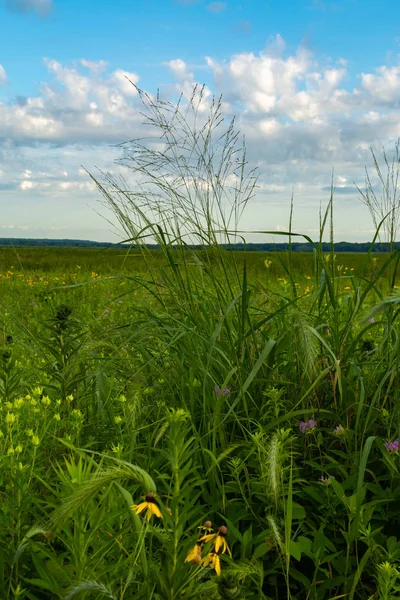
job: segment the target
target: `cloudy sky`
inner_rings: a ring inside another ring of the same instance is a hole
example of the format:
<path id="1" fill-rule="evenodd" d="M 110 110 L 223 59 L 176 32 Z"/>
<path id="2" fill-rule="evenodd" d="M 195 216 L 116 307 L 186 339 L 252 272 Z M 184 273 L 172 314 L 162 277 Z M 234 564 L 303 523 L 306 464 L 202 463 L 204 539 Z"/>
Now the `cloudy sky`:
<path id="1" fill-rule="evenodd" d="M 354 184 L 363 186 L 366 165 L 372 172 L 371 147 L 379 154 L 383 145 L 391 155 L 400 132 L 400 7 L 394 0 L 232 0 L 221 1 L 195 0 L 0 0 L 0 237 L 39 237 L 117 240 L 117 235 L 100 214 L 104 214 L 99 195 L 84 169 L 96 174 L 96 168 L 115 173 L 121 152 L 115 145 L 143 134 L 140 102 L 129 79 L 154 97 L 158 89 L 162 99 L 174 99 L 180 91 L 187 97 L 196 83 L 205 84 L 208 95 L 223 94 L 226 117 L 236 116 L 241 130 L 245 135 L 249 158 L 260 170 L 260 186 L 241 223 L 245 229 L 285 229 L 288 220 L 289 202 L 293 189 L 295 206 L 294 228 L 313 236 L 318 226 L 319 205 L 328 201 L 333 168 L 335 188 L 336 240 L 371 240 L 373 225 Z"/>

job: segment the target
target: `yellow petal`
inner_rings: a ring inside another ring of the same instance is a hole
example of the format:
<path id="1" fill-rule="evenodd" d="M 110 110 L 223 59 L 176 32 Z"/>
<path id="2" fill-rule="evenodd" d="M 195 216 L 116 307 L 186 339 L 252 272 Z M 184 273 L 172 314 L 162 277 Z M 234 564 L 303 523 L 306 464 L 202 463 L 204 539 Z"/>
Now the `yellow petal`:
<path id="1" fill-rule="evenodd" d="M 137 505 L 133 505 L 132 504 L 131 509 L 135 511 L 138 516 L 141 512 L 142 512 L 147 508 L 148 504 L 147 502 L 143 502 Z"/>
<path id="2" fill-rule="evenodd" d="M 214 556 L 210 553 L 209 552 L 202 560 L 202 566 L 208 566 L 209 563 L 212 563 L 213 557 Z"/>
<path id="3" fill-rule="evenodd" d="M 184 562 L 192 562 L 201 552 L 201 548 L 197 543 L 188 553 L 186 558 Z"/>
<path id="4" fill-rule="evenodd" d="M 220 558 L 219 557 L 216 553 L 213 558 L 213 562 L 212 567 L 215 571 L 218 576 L 221 574 Z"/>
<path id="5" fill-rule="evenodd" d="M 214 533 L 212 534 L 208 534 L 204 536 L 199 539 L 199 542 L 203 542 L 206 543 L 214 539 L 214 538 L 218 535 Z"/>
<path id="6" fill-rule="evenodd" d="M 149 507 L 148 510 L 150 513 L 150 517 L 152 513 L 153 514 L 159 518 L 163 518 L 163 517 L 159 508 L 157 504 L 153 503 L 149 503 Z"/>
<path id="7" fill-rule="evenodd" d="M 224 537 L 217 535 L 215 542 L 214 549 L 217 554 L 222 546 L 223 549 L 223 553 L 224 552 L 224 548 L 226 545 L 226 543 Z"/>

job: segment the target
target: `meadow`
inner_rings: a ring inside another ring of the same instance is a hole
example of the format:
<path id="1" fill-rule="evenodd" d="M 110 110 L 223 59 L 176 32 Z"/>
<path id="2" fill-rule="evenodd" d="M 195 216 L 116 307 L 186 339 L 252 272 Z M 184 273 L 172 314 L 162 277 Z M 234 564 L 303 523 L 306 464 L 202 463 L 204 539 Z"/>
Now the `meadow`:
<path id="1" fill-rule="evenodd" d="M 120 250 L 0 248 L 1 353 L 0 362 L 0 597 L 36 600 L 51 599 L 179 600 L 204 599 L 282 600 L 392 599 L 400 596 L 399 444 L 400 410 L 399 359 L 400 251 L 346 255 L 321 251 L 323 236 L 333 239 L 333 196 L 328 203 L 312 253 L 237 253 L 224 250 L 218 242 L 243 235 L 236 226 L 243 207 L 251 198 L 255 183 L 244 154 L 237 160 L 237 137 L 231 124 L 213 146 L 212 136 L 221 124 L 217 103 L 202 127 L 190 138 L 194 120 L 165 104 L 144 98 L 154 123 L 162 124 L 163 153 L 131 142 L 125 158 L 138 178 L 152 170 L 155 192 L 128 192 L 124 183 L 109 176 L 94 181 L 135 249 Z M 147 249 L 147 238 L 160 245 L 158 252 Z M 376 238 L 388 222 L 379 219 Z M 191 245 L 200 241 L 207 249 L 195 251 Z M 286 236 L 294 237 L 290 220 Z"/>

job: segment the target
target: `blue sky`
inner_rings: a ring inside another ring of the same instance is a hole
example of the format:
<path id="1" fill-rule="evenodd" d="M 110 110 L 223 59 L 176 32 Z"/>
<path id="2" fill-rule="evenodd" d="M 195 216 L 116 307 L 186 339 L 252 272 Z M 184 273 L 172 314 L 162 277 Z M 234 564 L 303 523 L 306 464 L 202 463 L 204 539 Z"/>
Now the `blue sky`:
<path id="1" fill-rule="evenodd" d="M 209 94 L 223 94 L 227 116 L 235 114 L 248 143 L 249 155 L 260 168 L 260 188 L 253 206 L 249 206 L 244 225 L 252 230 L 258 227 L 261 215 L 266 229 L 282 229 L 287 221 L 288 203 L 293 188 L 297 204 L 295 224 L 298 229 L 311 232 L 318 227 L 318 203 L 326 201 L 333 166 L 337 175 L 337 234 L 340 239 L 371 239 L 371 221 L 352 188 L 354 182 L 362 184 L 364 165 L 371 165 L 369 148 L 392 147 L 400 132 L 400 7 L 392 0 L 314 0 L 296 1 L 228 0 L 220 2 L 205 0 L 115 0 L 111 3 L 91 0 L 0 0 L 0 236 L 116 239 L 108 224 L 96 214 L 103 211 L 97 202 L 97 194 L 82 168 L 113 170 L 118 151 L 110 146 L 141 133 L 137 99 L 126 84 L 126 74 L 151 95 L 158 89 L 164 98 L 174 98 L 181 90 L 186 98 L 195 83 L 205 83 Z"/>

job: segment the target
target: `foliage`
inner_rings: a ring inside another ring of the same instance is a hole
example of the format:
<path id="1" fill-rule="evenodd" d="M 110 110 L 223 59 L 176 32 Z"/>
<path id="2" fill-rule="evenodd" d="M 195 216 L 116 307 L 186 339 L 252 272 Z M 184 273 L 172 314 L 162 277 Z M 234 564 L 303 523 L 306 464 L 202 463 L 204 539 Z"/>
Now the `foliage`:
<path id="1" fill-rule="evenodd" d="M 125 159 L 137 178 L 153 183 L 140 198 L 109 176 L 97 184 L 117 214 L 136 250 L 112 251 L 16 249 L 12 266 L 9 251 L 4 250 L 0 281 L 3 305 L 0 368 L 0 473 L 0 597 L 31 599 L 111 598 L 120 600 L 259 599 L 333 600 L 337 598 L 386 600 L 400 596 L 399 348 L 398 249 L 387 255 L 339 256 L 322 245 L 325 227 L 333 228 L 333 198 L 321 218 L 320 240 L 312 243 L 312 254 L 227 252 L 218 242 L 240 238 L 236 219 L 253 194 L 256 174 L 247 167 L 246 157 L 232 123 L 224 129 L 218 101 L 210 102 L 198 88 L 186 107 L 143 98 L 152 125 L 162 133 L 151 151 L 136 143 L 125 148 Z M 205 241 L 208 250 L 193 249 L 191 240 Z M 160 249 L 150 252 L 145 240 L 155 240 Z M 34 273 L 35 260 L 43 264 Z"/>

